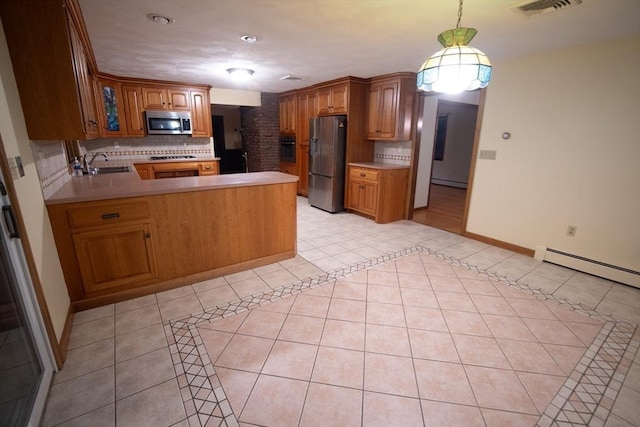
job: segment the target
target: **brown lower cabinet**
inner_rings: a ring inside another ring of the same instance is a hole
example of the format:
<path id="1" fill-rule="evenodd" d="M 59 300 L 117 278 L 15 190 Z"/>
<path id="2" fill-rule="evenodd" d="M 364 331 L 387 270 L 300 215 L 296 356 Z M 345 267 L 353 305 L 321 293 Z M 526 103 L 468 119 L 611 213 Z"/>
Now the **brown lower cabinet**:
<path id="1" fill-rule="evenodd" d="M 347 209 L 371 217 L 378 223 L 387 223 L 405 218 L 409 168 L 371 168 L 350 165 L 348 169 L 347 202 Z"/>
<path id="2" fill-rule="evenodd" d="M 295 257 L 296 233 L 296 182 L 286 182 L 163 194 L 98 201 L 56 204 L 47 206 L 64 275 L 74 309 L 82 310 L 168 289 Z"/>
<path id="3" fill-rule="evenodd" d="M 134 165 L 141 179 L 155 179 L 170 178 L 190 176 L 196 176 L 219 175 L 219 160 L 213 161 L 170 162 L 154 163 L 139 163 Z"/>

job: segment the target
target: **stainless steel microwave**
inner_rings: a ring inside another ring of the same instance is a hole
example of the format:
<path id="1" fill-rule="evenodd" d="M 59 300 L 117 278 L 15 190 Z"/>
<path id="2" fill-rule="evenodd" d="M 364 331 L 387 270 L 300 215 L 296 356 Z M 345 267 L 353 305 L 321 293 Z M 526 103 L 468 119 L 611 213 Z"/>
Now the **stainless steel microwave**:
<path id="1" fill-rule="evenodd" d="M 185 111 L 147 110 L 145 112 L 147 131 L 148 134 L 184 135 L 188 135 L 192 134 L 191 117 L 190 113 Z"/>

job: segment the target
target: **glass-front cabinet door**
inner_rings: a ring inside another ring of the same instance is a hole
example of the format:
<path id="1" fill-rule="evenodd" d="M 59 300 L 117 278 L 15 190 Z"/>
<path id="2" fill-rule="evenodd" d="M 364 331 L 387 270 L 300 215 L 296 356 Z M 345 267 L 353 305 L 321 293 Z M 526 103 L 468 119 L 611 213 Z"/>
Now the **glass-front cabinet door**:
<path id="1" fill-rule="evenodd" d="M 98 89 L 99 93 L 97 95 L 98 103 L 100 107 L 98 112 L 99 116 L 100 136 L 109 137 L 109 136 L 120 137 L 127 135 L 127 129 L 126 125 L 121 85 L 119 82 L 103 79 L 98 79 Z"/>
<path id="2" fill-rule="evenodd" d="M 11 206 L 8 202 L 3 181 L 0 176 L 0 197 L 2 201 L 2 216 L 0 238 L 0 426 L 39 426 L 53 372 L 53 360 L 46 336 L 22 249 Z"/>

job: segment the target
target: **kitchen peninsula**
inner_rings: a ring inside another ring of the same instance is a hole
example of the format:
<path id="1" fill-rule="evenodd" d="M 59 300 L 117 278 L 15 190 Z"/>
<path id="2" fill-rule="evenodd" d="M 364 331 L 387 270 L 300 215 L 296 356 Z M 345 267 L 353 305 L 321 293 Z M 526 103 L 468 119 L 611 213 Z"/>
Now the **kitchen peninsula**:
<path id="1" fill-rule="evenodd" d="M 55 241 L 74 310 L 82 310 L 144 295 L 264 265 L 294 257 L 296 252 L 296 207 L 297 177 L 277 172 L 262 172 L 152 180 L 143 180 L 134 172 L 74 177 L 46 201 Z"/>

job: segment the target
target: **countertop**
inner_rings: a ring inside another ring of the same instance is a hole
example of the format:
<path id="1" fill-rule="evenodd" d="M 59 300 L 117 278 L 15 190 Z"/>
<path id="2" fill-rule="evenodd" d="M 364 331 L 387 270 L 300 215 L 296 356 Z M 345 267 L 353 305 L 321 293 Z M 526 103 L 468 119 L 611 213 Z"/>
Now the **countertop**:
<path id="1" fill-rule="evenodd" d="M 289 183 L 298 181 L 298 176 L 277 172 L 258 172 L 220 175 L 171 178 L 165 179 L 142 180 L 134 170 L 130 172 L 105 174 L 101 175 L 85 175 L 81 177 L 71 177 L 69 181 L 44 202 L 48 205 L 67 203 L 154 195 L 181 192 L 186 192 L 210 190 L 235 187 Z"/>
<path id="2" fill-rule="evenodd" d="M 360 167 L 364 167 L 374 169 L 381 169 L 379 170 L 388 169 L 409 169 L 409 165 L 395 164 L 386 163 L 378 162 L 349 162 L 348 165 L 353 166 Z"/>

